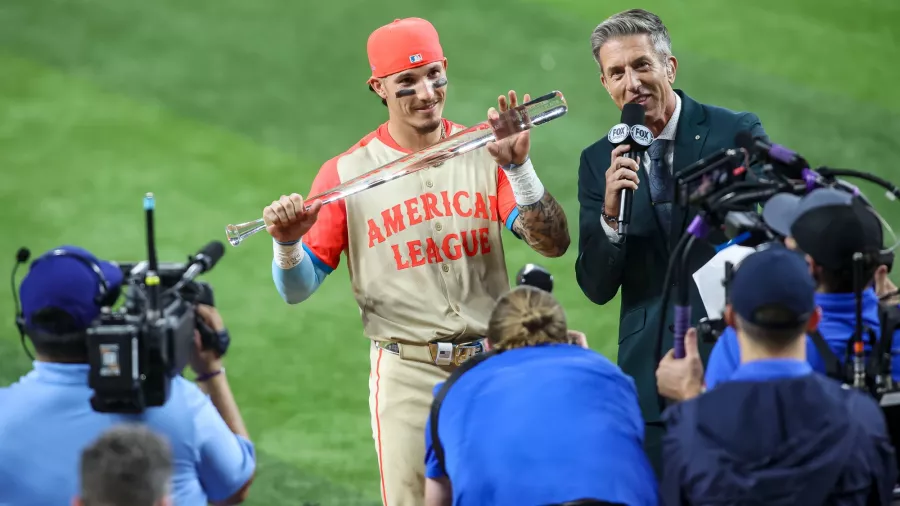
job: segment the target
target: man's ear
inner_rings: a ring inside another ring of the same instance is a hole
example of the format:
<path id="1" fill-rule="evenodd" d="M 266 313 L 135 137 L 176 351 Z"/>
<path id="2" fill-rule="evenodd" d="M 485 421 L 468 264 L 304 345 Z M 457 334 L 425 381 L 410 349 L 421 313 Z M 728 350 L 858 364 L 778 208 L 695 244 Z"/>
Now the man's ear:
<path id="1" fill-rule="evenodd" d="M 382 99 L 387 99 L 387 92 L 383 80 L 379 78 L 370 78 L 368 81 L 369 86 L 371 86 L 375 93 L 379 95 Z"/>
<path id="2" fill-rule="evenodd" d="M 669 84 L 674 84 L 676 76 L 678 63 L 676 58 L 674 56 L 670 56 L 666 63 L 666 71 Z"/>
<path id="3" fill-rule="evenodd" d="M 729 303 L 725 308 L 723 316 L 725 323 L 729 326 L 734 327 L 734 314 L 732 306 Z"/>
<path id="4" fill-rule="evenodd" d="M 443 68 L 445 73 L 448 68 L 448 60 L 445 56 L 443 59 Z"/>
<path id="5" fill-rule="evenodd" d="M 805 259 L 809 267 L 809 271 L 810 275 L 817 279 L 818 278 L 817 274 L 820 268 L 813 259 L 810 255 L 806 254 Z"/>
<path id="6" fill-rule="evenodd" d="M 814 332 L 818 327 L 821 321 L 822 315 L 822 311 L 818 305 L 810 318 L 807 325 L 807 332 Z"/>

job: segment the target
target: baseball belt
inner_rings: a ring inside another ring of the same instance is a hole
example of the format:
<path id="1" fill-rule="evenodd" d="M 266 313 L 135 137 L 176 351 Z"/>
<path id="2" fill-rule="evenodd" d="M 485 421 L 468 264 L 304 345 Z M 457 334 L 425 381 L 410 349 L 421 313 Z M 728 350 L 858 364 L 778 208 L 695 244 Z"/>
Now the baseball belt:
<path id="1" fill-rule="evenodd" d="M 485 351 L 483 339 L 475 341 L 457 344 L 448 342 L 440 342 L 417 344 L 406 344 L 394 342 L 380 341 L 374 343 L 380 348 L 399 356 L 403 359 L 443 366 L 453 365 L 458 366 L 473 356 Z"/>

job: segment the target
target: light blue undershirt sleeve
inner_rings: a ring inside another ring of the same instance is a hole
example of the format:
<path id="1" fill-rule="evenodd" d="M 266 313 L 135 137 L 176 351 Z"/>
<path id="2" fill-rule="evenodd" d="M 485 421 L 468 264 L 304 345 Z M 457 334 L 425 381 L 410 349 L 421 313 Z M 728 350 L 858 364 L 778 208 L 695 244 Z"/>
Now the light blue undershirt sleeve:
<path id="1" fill-rule="evenodd" d="M 237 493 L 253 477 L 256 467 L 256 458 L 255 445 L 247 439 L 232 432 L 207 396 L 198 388 L 180 377 L 181 385 L 172 387 L 185 389 L 184 395 L 187 400 L 189 413 L 184 413 L 185 417 L 193 421 L 194 446 L 197 458 L 196 467 L 200 482 L 209 500 L 213 502 L 223 501 Z"/>
<path id="2" fill-rule="evenodd" d="M 514 222 L 518 218 L 519 214 L 518 203 L 517 204 L 510 213 L 507 218 L 504 224 L 506 228 L 512 232 L 518 239 L 522 239 L 513 229 Z M 513 163 L 509 165 L 505 166 L 501 166 L 501 170 L 508 171 L 520 167 L 520 165 Z M 530 159 L 530 155 L 526 160 Z"/>
<path id="3" fill-rule="evenodd" d="M 513 230 L 513 225 L 516 219 L 519 215 L 519 210 L 516 206 L 510 213 L 505 221 L 505 225 L 507 229 L 511 231 L 515 234 Z M 516 234 L 517 238 L 519 236 Z"/>
<path id="4" fill-rule="evenodd" d="M 276 288 L 282 299 L 289 304 L 297 304 L 309 298 L 321 284 L 332 269 L 319 260 L 306 246 L 302 245 L 304 252 L 304 257 L 298 265 L 288 269 L 282 269 L 273 258 L 272 263 L 272 275 Z"/>

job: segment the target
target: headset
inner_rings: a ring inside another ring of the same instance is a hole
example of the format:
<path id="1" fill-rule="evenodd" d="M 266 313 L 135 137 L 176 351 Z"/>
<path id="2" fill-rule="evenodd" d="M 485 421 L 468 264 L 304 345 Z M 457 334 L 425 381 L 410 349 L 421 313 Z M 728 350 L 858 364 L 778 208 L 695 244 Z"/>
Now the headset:
<path id="1" fill-rule="evenodd" d="M 119 295 L 118 290 L 111 290 L 109 283 L 97 262 L 78 253 L 59 248 L 46 253 L 32 262 L 29 269 L 33 269 L 36 264 L 50 257 L 59 257 L 63 256 L 75 259 L 95 273 L 97 280 L 98 294 L 93 298 L 93 302 L 99 307 L 106 307 L 115 303 Z M 16 263 L 13 269 L 11 284 L 16 307 L 16 325 L 19 331 L 22 345 L 27 355 L 34 361 L 34 357 L 28 349 L 25 342 L 26 328 L 26 321 L 23 310 L 20 306 L 15 284 L 15 274 L 20 264 L 25 263 L 30 255 L 30 251 L 23 247 L 17 252 Z M 72 337 L 81 336 L 81 332 L 71 335 Z"/>

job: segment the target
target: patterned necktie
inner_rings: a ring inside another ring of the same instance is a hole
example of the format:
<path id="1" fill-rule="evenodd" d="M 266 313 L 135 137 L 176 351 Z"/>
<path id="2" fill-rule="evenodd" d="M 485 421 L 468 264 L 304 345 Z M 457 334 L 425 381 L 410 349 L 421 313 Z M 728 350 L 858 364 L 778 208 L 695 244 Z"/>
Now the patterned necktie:
<path id="1" fill-rule="evenodd" d="M 673 177 L 665 159 L 665 155 L 670 141 L 663 139 L 658 139 L 653 142 L 648 150 L 650 161 L 649 180 L 651 200 L 664 231 L 669 231 L 671 227 L 671 213 L 674 194 Z"/>

